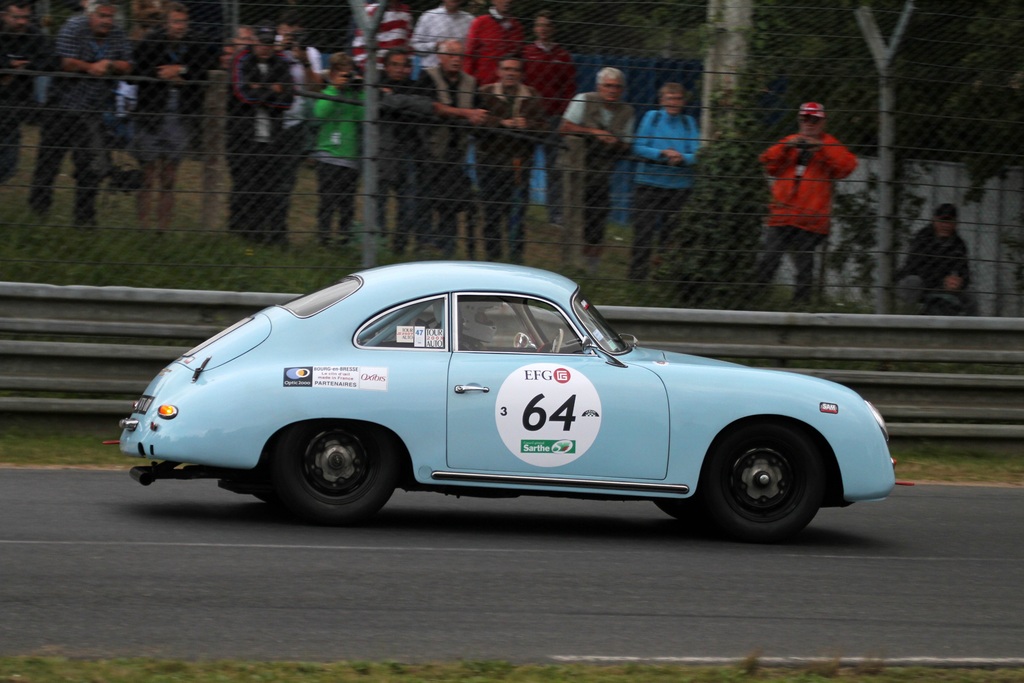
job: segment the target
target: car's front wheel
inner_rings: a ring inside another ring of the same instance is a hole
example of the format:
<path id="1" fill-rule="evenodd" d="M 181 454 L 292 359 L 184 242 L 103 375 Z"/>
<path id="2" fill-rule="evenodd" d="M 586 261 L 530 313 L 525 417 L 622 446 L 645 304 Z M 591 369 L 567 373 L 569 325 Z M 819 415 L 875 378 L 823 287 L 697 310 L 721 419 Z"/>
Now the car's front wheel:
<path id="1" fill-rule="evenodd" d="M 290 426 L 281 436 L 277 443 L 272 463 L 273 490 L 288 509 L 302 518 L 322 524 L 349 525 L 364 521 L 376 513 L 391 497 L 399 476 L 399 457 L 392 437 L 383 431 L 366 427 L 354 427 L 342 422 L 319 421 Z"/>
<path id="2" fill-rule="evenodd" d="M 743 426 L 722 439 L 710 454 L 701 483 L 706 510 L 714 523 L 727 534 L 739 540 L 767 543 L 785 540 L 802 530 L 815 516 L 823 499 L 825 488 L 825 468 L 820 451 L 804 432 L 784 424 L 767 422 Z"/>

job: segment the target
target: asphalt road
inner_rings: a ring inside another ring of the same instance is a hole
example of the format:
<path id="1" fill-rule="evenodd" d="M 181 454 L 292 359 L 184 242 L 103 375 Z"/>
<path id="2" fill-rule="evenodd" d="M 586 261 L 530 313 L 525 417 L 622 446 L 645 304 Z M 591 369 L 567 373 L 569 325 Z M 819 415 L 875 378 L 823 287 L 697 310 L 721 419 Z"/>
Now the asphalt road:
<path id="1" fill-rule="evenodd" d="M 268 505 L 217 489 L 213 482 L 158 482 L 144 489 L 122 472 L 0 469 L 0 655 L 29 654 L 319 660 L 358 659 L 401 660 L 501 659 L 516 662 L 647 660 L 712 661 L 758 653 L 767 658 L 839 657 L 938 662 L 1024 662 L 1024 489 L 934 486 L 900 487 L 888 501 L 823 511 L 795 542 L 780 546 L 749 546 L 682 532 L 651 504 L 539 499 L 477 500 L 398 492 L 372 525 L 356 529 L 310 528 L 276 516 Z"/>

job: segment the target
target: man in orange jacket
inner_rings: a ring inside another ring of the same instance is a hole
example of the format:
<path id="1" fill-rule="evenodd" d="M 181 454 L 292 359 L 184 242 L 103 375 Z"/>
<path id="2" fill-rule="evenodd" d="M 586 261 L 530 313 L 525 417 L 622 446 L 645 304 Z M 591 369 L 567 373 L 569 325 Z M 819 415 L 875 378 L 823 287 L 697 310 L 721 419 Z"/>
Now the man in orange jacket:
<path id="1" fill-rule="evenodd" d="M 799 131 L 784 138 L 761 154 L 759 159 L 772 179 L 772 197 L 763 252 L 757 266 L 756 279 L 761 285 L 772 281 L 784 253 L 791 251 L 796 272 L 796 284 L 793 296 L 793 304 L 806 304 L 812 293 L 815 250 L 826 241 L 830 228 L 833 181 L 847 177 L 857 167 L 857 158 L 832 135 L 825 133 L 825 110 L 822 104 L 808 101 L 799 107 Z"/>

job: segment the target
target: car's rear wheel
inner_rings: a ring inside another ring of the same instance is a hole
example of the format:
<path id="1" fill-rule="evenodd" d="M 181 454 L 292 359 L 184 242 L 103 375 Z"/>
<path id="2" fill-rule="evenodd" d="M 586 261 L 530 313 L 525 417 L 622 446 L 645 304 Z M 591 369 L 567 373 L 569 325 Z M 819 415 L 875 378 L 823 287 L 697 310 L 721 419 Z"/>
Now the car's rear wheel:
<path id="1" fill-rule="evenodd" d="M 785 540 L 802 530 L 815 516 L 823 499 L 825 488 L 825 469 L 821 454 L 811 439 L 801 430 L 783 424 L 766 422 L 743 426 L 725 437 L 711 452 L 701 483 L 704 503 L 709 516 L 720 529 L 734 538 L 745 541 L 767 543 Z"/>
<path id="2" fill-rule="evenodd" d="M 291 426 L 278 439 L 272 463 L 272 477 L 275 492 L 287 508 L 302 518 L 322 524 L 347 525 L 364 521 L 377 512 L 388 500 L 394 491 L 400 473 L 399 460 L 393 438 L 383 431 L 366 427 L 353 427 L 341 422 L 319 421 Z"/>

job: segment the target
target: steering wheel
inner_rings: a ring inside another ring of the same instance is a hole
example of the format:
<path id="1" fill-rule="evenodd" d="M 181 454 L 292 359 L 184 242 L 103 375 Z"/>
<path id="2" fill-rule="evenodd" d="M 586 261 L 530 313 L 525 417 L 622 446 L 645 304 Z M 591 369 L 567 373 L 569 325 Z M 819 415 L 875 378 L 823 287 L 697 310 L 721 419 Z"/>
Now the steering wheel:
<path id="1" fill-rule="evenodd" d="M 565 332 L 564 328 L 559 328 L 556 336 L 552 343 L 551 347 L 552 353 L 558 353 L 560 350 L 564 341 Z"/>
<path id="2" fill-rule="evenodd" d="M 518 332 L 513 339 L 513 347 L 516 349 L 537 349 L 529 335 L 524 332 Z"/>

